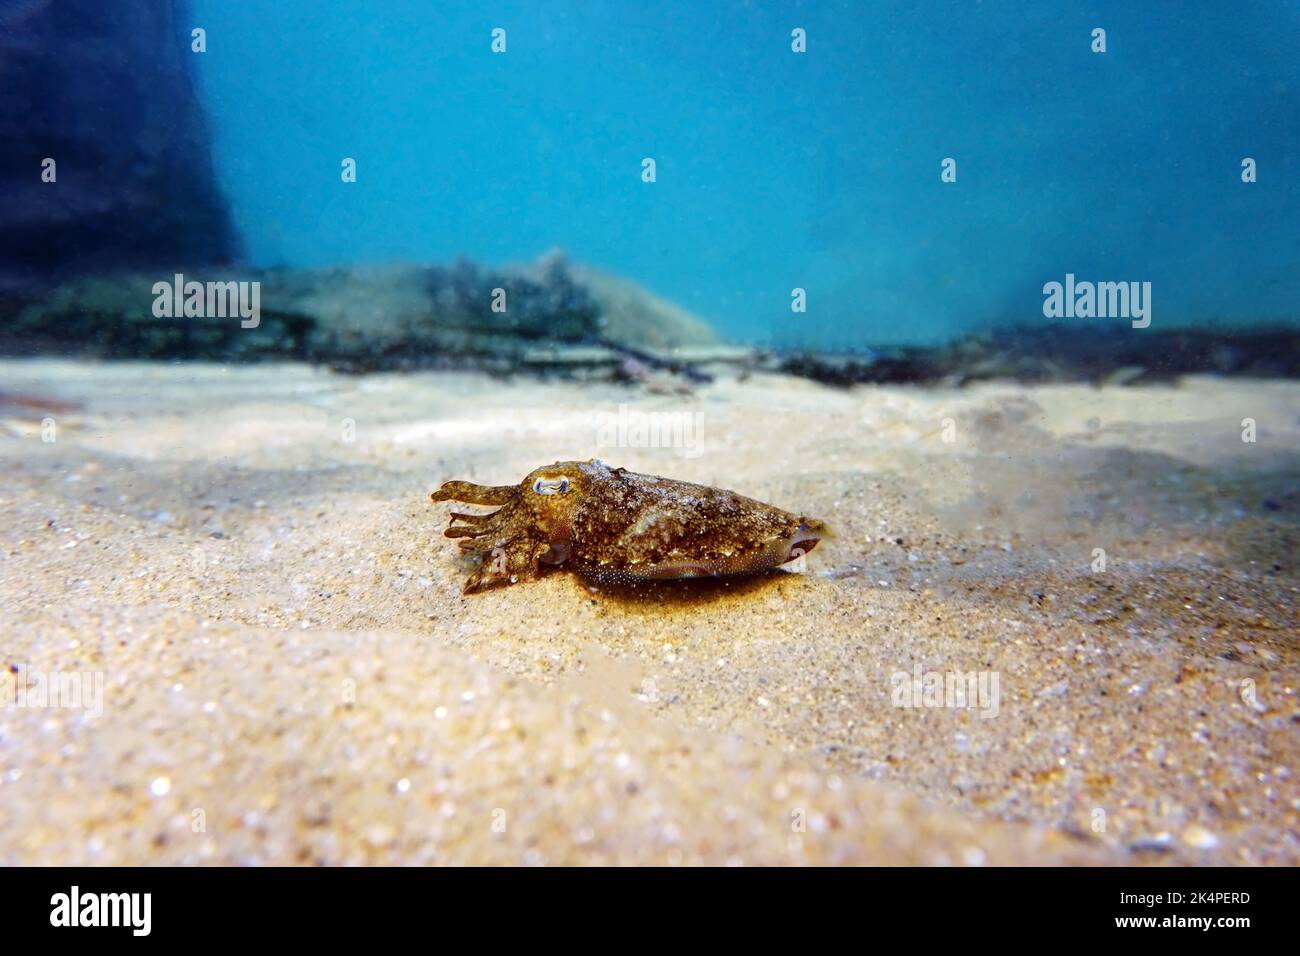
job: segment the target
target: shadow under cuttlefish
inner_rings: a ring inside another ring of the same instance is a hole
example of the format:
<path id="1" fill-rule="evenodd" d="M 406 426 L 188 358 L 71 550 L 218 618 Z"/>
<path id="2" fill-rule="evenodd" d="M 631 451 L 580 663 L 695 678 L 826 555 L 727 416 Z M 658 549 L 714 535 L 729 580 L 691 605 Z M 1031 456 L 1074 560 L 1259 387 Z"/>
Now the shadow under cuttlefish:
<path id="1" fill-rule="evenodd" d="M 561 566 L 540 568 L 536 579 L 520 581 L 461 595 L 463 600 L 475 600 L 491 594 L 524 594 L 529 587 L 549 578 L 566 578 L 584 596 L 596 601 L 609 602 L 633 611 L 647 611 L 669 607 L 690 607 L 781 591 L 790 586 L 801 587 L 810 586 L 817 575 L 808 571 L 794 571 L 781 567 L 769 568 L 746 574 L 624 581 L 604 579 L 583 570 Z M 479 561 L 471 555 L 462 554 L 455 559 L 458 571 L 470 573 L 477 569 Z"/>

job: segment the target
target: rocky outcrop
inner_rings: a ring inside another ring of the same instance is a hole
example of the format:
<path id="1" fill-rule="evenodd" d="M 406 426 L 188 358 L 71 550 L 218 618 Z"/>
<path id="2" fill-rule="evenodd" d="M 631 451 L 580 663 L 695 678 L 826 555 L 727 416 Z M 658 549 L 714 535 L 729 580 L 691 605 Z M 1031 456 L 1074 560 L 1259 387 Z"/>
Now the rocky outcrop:
<path id="1" fill-rule="evenodd" d="M 655 295 L 637 283 L 584 265 L 575 264 L 571 269 L 575 280 L 583 285 L 599 307 L 602 334 L 611 340 L 632 346 L 662 352 L 686 348 L 715 346 L 721 342 L 718 334 L 707 322 L 674 304 Z"/>
<path id="2" fill-rule="evenodd" d="M 109 4 L 102 0 L 18 0 L 0 5 L 0 268 L 0 298 L 41 290 L 77 273 L 127 268 L 156 270 L 228 262 L 236 251 L 234 234 L 212 170 L 208 129 L 194 90 L 187 7 L 181 0 Z M 46 160 L 53 160 L 53 182 L 50 178 Z"/>
<path id="3" fill-rule="evenodd" d="M 258 283 L 259 316 L 246 326 L 236 314 L 185 316 L 175 309 L 156 310 L 155 284 L 176 285 L 169 270 L 77 277 L 7 313 L 0 309 L 0 350 L 13 354 L 60 353 L 119 359 L 193 359 L 247 361 L 276 358 L 313 361 L 353 371 L 470 366 L 501 370 L 573 368 L 584 364 L 615 365 L 628 355 L 653 364 L 675 348 L 717 350 L 718 337 L 704 322 L 625 281 L 601 275 L 594 289 L 577 277 L 599 274 L 571 269 L 561 254 L 551 253 L 531 265 L 496 269 L 461 260 L 449 266 L 423 265 L 350 266 L 315 270 L 192 270 L 182 273 L 183 281 Z M 579 361 L 583 355 L 603 355 L 599 361 Z"/>

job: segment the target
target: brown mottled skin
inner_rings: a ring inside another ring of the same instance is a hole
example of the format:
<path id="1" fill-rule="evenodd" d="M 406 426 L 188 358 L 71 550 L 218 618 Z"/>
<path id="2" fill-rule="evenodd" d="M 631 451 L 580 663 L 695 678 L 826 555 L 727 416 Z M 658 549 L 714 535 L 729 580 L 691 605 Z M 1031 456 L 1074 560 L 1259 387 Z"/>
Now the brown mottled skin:
<path id="1" fill-rule="evenodd" d="M 645 580 L 747 574 L 778 566 L 811 550 L 828 531 L 818 519 L 800 517 L 727 490 L 634 473 L 594 460 L 586 462 L 559 462 L 533 471 L 518 486 L 482 486 L 462 481 L 447 481 L 431 498 L 502 507 L 486 516 L 453 512 L 445 536 L 462 539 L 461 548 L 481 556 L 483 562 L 465 583 L 465 593 L 536 578 L 546 566 L 565 566 L 603 583 L 632 583 Z"/>

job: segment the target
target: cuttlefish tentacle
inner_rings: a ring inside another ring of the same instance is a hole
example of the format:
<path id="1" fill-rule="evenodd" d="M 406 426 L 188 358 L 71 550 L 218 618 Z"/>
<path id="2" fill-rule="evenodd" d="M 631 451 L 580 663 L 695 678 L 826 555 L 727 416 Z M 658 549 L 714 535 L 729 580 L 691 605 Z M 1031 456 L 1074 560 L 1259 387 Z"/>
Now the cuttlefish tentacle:
<path id="1" fill-rule="evenodd" d="M 456 512 L 451 513 L 448 527 L 444 533 L 446 537 L 453 538 L 475 537 L 493 532 L 502 529 L 509 515 L 503 515 L 504 508 L 494 512 L 481 515 L 475 515 Z"/>
<path id="2" fill-rule="evenodd" d="M 550 547 L 549 543 L 538 541 L 527 534 L 508 539 L 499 539 L 492 546 L 480 545 L 477 550 L 481 550 L 482 562 L 465 583 L 462 592 L 468 594 L 521 580 L 533 579 L 538 573 L 538 563 Z M 461 542 L 461 547 L 465 549 L 470 542 Z"/>
<path id="3" fill-rule="evenodd" d="M 462 552 L 478 559 L 479 564 L 464 585 L 464 593 L 471 593 L 538 576 L 538 561 L 549 553 L 550 543 L 539 540 L 527 526 L 518 522 L 519 486 L 485 486 L 463 481 L 448 481 L 430 497 L 435 501 L 449 500 L 486 506 L 499 505 L 497 510 L 482 515 L 451 511 L 449 525 L 444 532 L 445 537 L 456 539 Z"/>
<path id="4" fill-rule="evenodd" d="M 446 482 L 435 492 L 430 495 L 434 502 L 452 500 L 469 504 L 494 505 L 507 505 L 517 500 L 520 493 L 519 487 L 514 485 L 502 486 L 487 486 L 465 481 L 455 480 Z"/>
<path id="5" fill-rule="evenodd" d="M 457 512 L 451 512 L 449 516 L 453 522 L 458 520 L 475 527 L 481 527 L 489 522 L 500 512 L 490 512 L 486 514 L 473 514 Z"/>
<path id="6" fill-rule="evenodd" d="M 463 481 L 448 481 L 430 496 L 433 501 L 453 500 L 470 504 L 501 505 L 498 510 L 484 514 L 452 512 L 444 536 L 454 539 L 463 539 L 458 543 L 463 552 L 484 553 L 494 550 L 494 545 L 487 543 L 494 537 L 498 539 L 495 548 L 508 550 L 514 547 L 514 543 L 505 541 L 501 534 L 511 532 L 512 506 L 518 502 L 519 490 L 517 486 L 485 486 Z M 499 584 L 491 561 L 486 559 L 472 580 L 476 582 L 472 590 L 487 586 L 487 579 Z M 467 591 L 471 589 L 467 582 Z"/>
<path id="7" fill-rule="evenodd" d="M 477 538 L 483 534 L 484 530 L 479 528 L 466 526 L 450 526 L 444 532 L 444 536 L 451 538 Z M 462 543 L 462 548 L 466 544 Z"/>
<path id="8" fill-rule="evenodd" d="M 512 508 L 503 507 L 497 511 L 482 515 L 468 515 L 460 513 L 452 513 L 448 528 L 444 532 L 445 537 L 469 539 L 461 542 L 461 548 L 480 548 L 485 547 L 484 543 L 475 539 L 513 531 L 511 527 Z M 457 521 L 464 522 L 457 525 Z"/>

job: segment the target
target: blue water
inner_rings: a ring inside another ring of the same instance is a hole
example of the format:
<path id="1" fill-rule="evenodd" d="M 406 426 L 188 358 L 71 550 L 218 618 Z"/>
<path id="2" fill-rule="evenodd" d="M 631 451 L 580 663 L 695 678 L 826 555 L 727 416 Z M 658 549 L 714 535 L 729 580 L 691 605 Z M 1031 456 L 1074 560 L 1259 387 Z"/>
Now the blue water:
<path id="1" fill-rule="evenodd" d="M 578 260 L 624 275 L 706 317 L 732 338 L 832 346 L 935 341 L 994 322 L 1042 322 L 1043 284 L 1073 272 L 1082 279 L 1152 282 L 1152 326 L 1300 321 L 1300 5 L 1290 2 L 977 3 L 918 0 L 843 3 L 546 1 L 476 3 L 194 0 L 193 21 L 207 30 L 208 52 L 199 57 L 200 90 L 212 117 L 216 164 L 251 261 L 258 265 L 449 260 L 461 254 L 488 264 L 530 260 L 556 245 Z M 807 313 L 791 312 L 791 289 L 807 289 Z M 492 28 L 506 29 L 507 53 L 490 52 Z M 342 158 L 357 159 L 357 183 L 341 182 Z M 790 50 L 794 27 L 807 30 L 807 53 Z M 1107 52 L 1091 52 L 1093 27 L 1106 29 Z M 942 183 L 940 163 L 957 160 L 957 182 Z M 1257 183 L 1240 179 L 1244 157 L 1257 161 Z M 657 162 L 657 182 L 641 182 L 644 157 Z"/>

